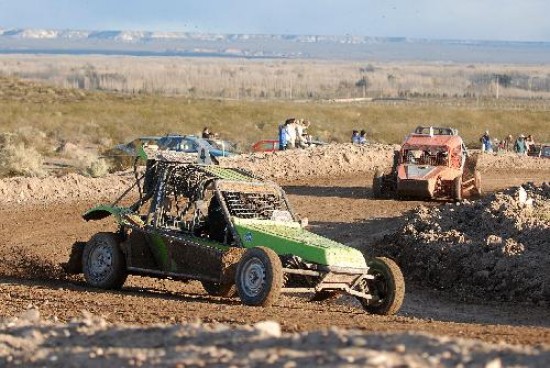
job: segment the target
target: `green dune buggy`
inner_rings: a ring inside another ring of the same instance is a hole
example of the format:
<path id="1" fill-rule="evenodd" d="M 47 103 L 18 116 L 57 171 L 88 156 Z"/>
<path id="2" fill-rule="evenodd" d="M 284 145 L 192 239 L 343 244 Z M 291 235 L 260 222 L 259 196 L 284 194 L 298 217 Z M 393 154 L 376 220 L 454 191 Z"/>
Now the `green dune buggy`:
<path id="1" fill-rule="evenodd" d="M 291 209 L 284 191 L 275 183 L 263 180 L 245 171 L 217 166 L 149 159 L 145 172 L 115 204 L 98 206 L 83 214 L 84 220 L 98 220 L 111 215 L 118 221 L 118 232 L 94 234 L 89 241 L 74 243 L 70 261 L 64 266 L 68 273 L 82 273 L 90 286 L 108 289 L 121 288 L 129 274 L 180 280 L 199 280 L 209 294 L 227 297 L 238 295 L 245 305 L 267 306 L 275 302 L 281 292 L 308 293 L 313 295 L 313 300 L 322 300 L 343 294 L 355 296 L 367 312 L 378 314 L 395 314 L 399 309 L 404 299 L 404 280 L 399 267 L 390 259 L 382 258 L 365 259 L 360 251 L 307 231 Z M 122 206 L 133 189 L 138 192 L 132 205 Z"/>

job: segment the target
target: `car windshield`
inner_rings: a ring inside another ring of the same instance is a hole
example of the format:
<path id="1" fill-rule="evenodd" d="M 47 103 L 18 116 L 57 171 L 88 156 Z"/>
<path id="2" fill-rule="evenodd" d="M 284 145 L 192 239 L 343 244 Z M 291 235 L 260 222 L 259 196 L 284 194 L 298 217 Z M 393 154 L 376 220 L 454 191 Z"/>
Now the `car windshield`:
<path id="1" fill-rule="evenodd" d="M 541 156 L 546 157 L 550 157 L 550 146 L 544 146 L 541 151 Z"/>
<path id="2" fill-rule="evenodd" d="M 160 149 L 165 150 L 169 150 L 181 152 L 197 152 L 197 144 L 192 140 L 188 138 L 184 137 L 179 137 L 175 136 L 173 137 L 170 136 L 161 138 L 158 144 Z"/>

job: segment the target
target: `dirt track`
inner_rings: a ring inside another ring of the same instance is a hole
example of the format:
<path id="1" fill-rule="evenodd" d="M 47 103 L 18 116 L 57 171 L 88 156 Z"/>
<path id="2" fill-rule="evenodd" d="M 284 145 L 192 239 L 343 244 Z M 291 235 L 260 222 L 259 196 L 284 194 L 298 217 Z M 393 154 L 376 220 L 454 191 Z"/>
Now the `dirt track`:
<path id="1" fill-rule="evenodd" d="M 477 338 L 491 342 L 505 342 L 516 344 L 550 346 L 550 310 L 546 307 L 497 303 L 471 300 L 461 301 L 448 294 L 408 284 L 405 304 L 398 316 L 386 317 L 367 315 L 351 300 L 340 300 L 322 303 L 308 303 L 305 298 L 284 297 L 273 307 L 265 309 L 242 306 L 238 300 L 224 300 L 206 295 L 198 283 L 185 284 L 132 277 L 121 292 L 107 292 L 87 288 L 80 279 L 64 280 L 56 264 L 65 260 L 72 242 L 76 240 L 85 240 L 96 231 L 113 229 L 112 222 L 85 223 L 78 215 L 95 203 L 79 202 L 18 207 L 11 205 L 0 208 L 0 242 L 4 261 L 0 269 L 0 316 L 12 316 L 35 305 L 45 318 L 57 317 L 64 322 L 80 315 L 82 310 L 87 310 L 110 321 L 142 324 L 193 321 L 248 324 L 267 319 L 279 321 L 285 331 L 303 331 L 337 326 L 343 328 L 357 328 L 368 331 L 425 331 L 433 334 Z M 375 201 L 371 199 L 370 184 L 372 177 L 365 175 L 352 178 L 322 179 L 309 183 L 301 181 L 286 183 L 285 187 L 297 212 L 309 218 L 312 231 L 368 251 L 367 244 L 400 227 L 401 214 L 421 204 L 419 202 Z M 548 172 L 513 171 L 507 170 L 505 175 L 485 173 L 485 188 L 489 190 L 518 184 L 530 179 L 537 182 L 548 180 Z"/>

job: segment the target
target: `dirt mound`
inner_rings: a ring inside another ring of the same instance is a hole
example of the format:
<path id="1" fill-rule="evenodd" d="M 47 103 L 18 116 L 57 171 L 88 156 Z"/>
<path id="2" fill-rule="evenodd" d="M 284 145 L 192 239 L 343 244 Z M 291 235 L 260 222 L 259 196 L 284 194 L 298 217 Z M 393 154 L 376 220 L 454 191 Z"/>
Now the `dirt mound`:
<path id="1" fill-rule="evenodd" d="M 360 145 L 348 144 L 333 144 L 324 146 L 267 153 L 257 153 L 227 158 L 223 158 L 221 162 L 222 166 L 243 168 L 251 171 L 257 175 L 272 179 L 295 179 L 313 177 L 341 176 L 371 171 L 378 167 L 384 167 L 391 166 L 394 146 L 377 144 Z"/>
<path id="2" fill-rule="evenodd" d="M 100 178 L 93 178 L 84 176 L 77 174 L 70 174 L 60 177 L 30 178 L 22 177 L 18 177 L 0 180 L 0 204 L 19 203 L 49 203 L 59 201 L 71 201 L 95 199 L 99 200 L 104 199 L 109 200 L 115 198 L 119 195 L 133 182 L 134 178 L 133 173 L 128 172 L 118 175 L 110 175 Z"/>
<path id="3" fill-rule="evenodd" d="M 385 167 L 390 164 L 393 152 L 393 146 L 383 145 L 364 145 L 340 144 L 313 148 L 271 153 L 261 153 L 237 156 L 230 158 L 223 158 L 221 164 L 228 167 L 240 167 L 251 171 L 260 176 L 271 179 L 289 179 L 348 175 L 374 170 L 377 166 Z M 19 177 L 0 180 L 0 203 L 48 203 L 57 201 L 94 200 L 114 199 L 126 189 L 134 180 L 133 172 L 130 171 L 115 175 L 110 175 L 99 178 L 92 178 L 76 174 L 70 174 L 62 177 L 28 178 Z"/>
<path id="4" fill-rule="evenodd" d="M 544 366 L 550 358 L 550 350 L 542 348 L 517 347 L 503 344 L 494 345 L 472 340 L 437 337 L 421 333 L 381 333 L 369 334 L 355 330 L 344 330 L 333 328 L 327 330 L 290 334 L 281 332 L 281 328 L 277 322 L 267 321 L 236 327 L 220 324 L 189 323 L 185 324 L 148 326 L 109 325 L 106 321 L 83 311 L 84 317 L 65 324 L 41 321 L 39 310 L 29 309 L 17 318 L 10 318 L 0 322 L 0 366 L 20 365 L 29 367 L 58 366 L 97 367 L 102 366 L 148 366 L 171 367 L 234 366 L 245 367 L 271 365 L 283 367 L 331 367 L 335 366 L 366 367 L 420 367 L 433 366 L 450 367 L 461 366 L 498 367 L 511 365 L 518 366 Z"/>
<path id="5" fill-rule="evenodd" d="M 385 244 L 378 244 L 376 248 L 396 258 L 408 277 L 439 288 L 450 289 L 483 297 L 489 294 L 499 299 L 548 303 L 550 298 L 550 185 L 545 183 L 540 186 L 529 184 L 499 192 L 477 201 L 468 201 L 429 208 L 423 206 L 407 216 L 405 227 L 399 232 L 385 239 Z"/>
<path id="6" fill-rule="evenodd" d="M 519 168 L 527 170 L 550 170 L 550 159 L 525 156 L 518 156 L 517 154 L 509 153 L 500 155 L 489 154 L 480 154 L 477 163 L 477 169 L 482 171 L 498 169 L 504 169 Z"/>
<path id="7" fill-rule="evenodd" d="M 270 153 L 262 153 L 246 154 L 228 158 L 220 158 L 221 166 L 245 168 L 262 177 L 282 182 L 294 180 L 327 177 L 347 177 L 373 171 L 378 167 L 385 168 L 391 166 L 395 146 L 376 144 L 361 145 L 345 144 L 333 144 L 307 149 L 300 149 Z M 56 201 L 72 201 L 85 199 L 100 200 L 112 200 L 124 191 L 134 180 L 132 170 L 118 174 L 114 174 L 99 178 L 93 178 L 76 174 L 70 174 L 62 177 L 28 178 L 19 177 L 0 180 L 0 204 L 13 203 L 48 203 Z M 493 168 L 550 170 L 550 160 L 538 159 L 531 157 L 480 155 L 476 166 L 482 170 L 488 170 Z M 68 151 L 75 148 L 69 146 Z"/>

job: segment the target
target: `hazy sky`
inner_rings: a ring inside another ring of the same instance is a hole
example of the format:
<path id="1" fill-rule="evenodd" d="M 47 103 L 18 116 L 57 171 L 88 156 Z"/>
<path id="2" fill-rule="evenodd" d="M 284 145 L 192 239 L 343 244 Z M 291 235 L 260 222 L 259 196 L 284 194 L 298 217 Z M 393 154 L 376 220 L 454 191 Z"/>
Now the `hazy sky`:
<path id="1" fill-rule="evenodd" d="M 195 31 L 203 32 L 299 34 L 386 36 L 397 36 L 448 39 L 472 39 L 550 41 L 550 0 L 544 0 L 306 0 L 100 0 L 0 0 L 0 28 L 39 28 L 105 30 Z"/>

